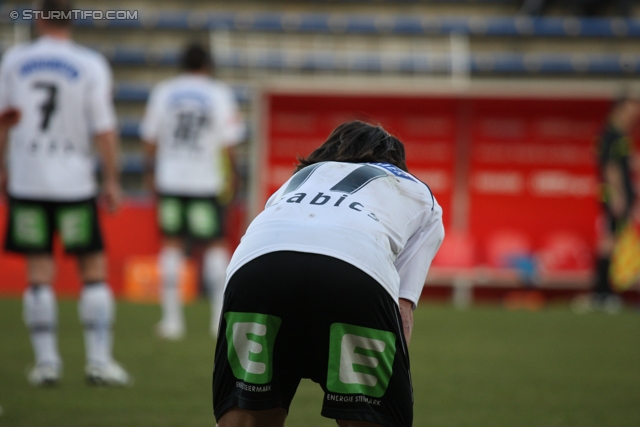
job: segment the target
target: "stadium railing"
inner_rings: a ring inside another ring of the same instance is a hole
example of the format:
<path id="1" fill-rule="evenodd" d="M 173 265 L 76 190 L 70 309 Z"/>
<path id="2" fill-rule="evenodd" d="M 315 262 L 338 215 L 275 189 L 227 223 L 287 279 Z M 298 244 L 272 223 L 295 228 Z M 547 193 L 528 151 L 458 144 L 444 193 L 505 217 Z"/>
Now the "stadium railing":
<path id="1" fill-rule="evenodd" d="M 217 65 L 225 68 L 242 69 L 290 70 L 313 71 L 393 72 L 404 73 L 448 73 L 452 71 L 452 55 L 445 53 L 404 53 L 390 54 L 382 52 L 339 52 L 329 51 L 293 52 L 284 50 L 265 49 L 248 52 L 234 51 L 224 55 L 216 55 Z M 590 54 L 485 52 L 480 53 L 469 53 L 467 65 L 471 74 L 496 73 L 533 74 L 633 74 L 640 71 L 640 54 L 630 53 L 594 53 Z M 142 47 L 117 47 L 113 49 L 104 49 L 103 53 L 115 65 L 127 66 L 144 65 L 174 66 L 178 64 L 179 50 L 151 51 Z"/>

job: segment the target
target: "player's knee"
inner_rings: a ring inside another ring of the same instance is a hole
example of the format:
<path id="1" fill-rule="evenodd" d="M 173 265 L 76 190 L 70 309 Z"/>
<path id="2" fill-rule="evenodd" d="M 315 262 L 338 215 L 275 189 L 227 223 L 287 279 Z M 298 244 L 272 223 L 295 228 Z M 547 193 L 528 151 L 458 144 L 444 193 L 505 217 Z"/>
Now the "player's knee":
<path id="1" fill-rule="evenodd" d="M 184 240 L 184 239 L 180 237 L 170 236 L 165 236 L 162 240 L 162 246 L 166 248 L 173 248 L 181 250 L 183 250 L 185 245 Z"/>
<path id="2" fill-rule="evenodd" d="M 29 255 L 27 258 L 27 271 L 29 283 L 51 283 L 54 275 L 54 264 L 52 256 L 47 254 L 41 255 Z"/>
<path id="3" fill-rule="evenodd" d="M 247 410 L 236 407 L 234 407 L 226 411 L 222 417 L 218 420 L 217 427 L 283 427 L 287 414 L 285 408 L 276 408 L 264 410 Z"/>
<path id="4" fill-rule="evenodd" d="M 336 420 L 337 423 L 339 427 L 379 427 L 382 425 L 380 424 L 379 424 L 367 421 L 351 420 Z"/>
<path id="5" fill-rule="evenodd" d="M 80 272 L 83 282 L 87 283 L 100 282 L 104 281 L 106 277 L 106 258 L 103 252 L 98 252 L 94 253 L 80 255 L 78 259 L 79 263 Z"/>

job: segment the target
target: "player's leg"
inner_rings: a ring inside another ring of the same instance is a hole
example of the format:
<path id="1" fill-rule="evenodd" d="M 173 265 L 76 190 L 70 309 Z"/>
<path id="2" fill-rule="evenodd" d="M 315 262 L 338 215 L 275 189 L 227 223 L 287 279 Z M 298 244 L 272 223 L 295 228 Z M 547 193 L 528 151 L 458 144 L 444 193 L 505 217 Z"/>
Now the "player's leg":
<path id="1" fill-rule="evenodd" d="M 184 261 L 184 198 L 177 196 L 161 195 L 158 201 L 157 214 L 160 231 L 163 236 L 158 261 L 158 267 L 160 274 L 160 296 L 162 316 L 156 327 L 156 334 L 161 338 L 175 340 L 182 338 L 185 331 L 185 326 L 181 296 L 179 285 L 179 277 Z"/>
<path id="2" fill-rule="evenodd" d="M 88 381 L 92 384 L 117 385 L 122 386 L 130 383 L 129 375 L 112 357 L 112 330 L 115 314 L 115 303 L 111 289 L 107 282 L 107 274 L 106 259 L 95 199 L 91 199 L 83 201 L 68 203 L 61 202 L 56 204 L 55 212 L 57 227 L 66 252 L 76 256 L 83 286 L 78 304 L 79 317 L 83 327 L 86 355 L 86 364 L 85 373 Z"/>
<path id="3" fill-rule="evenodd" d="M 162 317 L 156 328 L 157 335 L 162 338 L 172 340 L 177 340 L 183 337 L 185 330 L 185 326 L 179 280 L 180 272 L 184 264 L 183 245 L 182 239 L 177 237 L 165 237 L 162 242 L 162 248 L 159 257 L 159 269 L 161 273 L 160 296 Z"/>
<path id="4" fill-rule="evenodd" d="M 110 287 L 106 281 L 106 259 L 103 251 L 83 254 L 78 256 L 81 277 L 84 283 L 79 302 L 79 316 L 83 327 L 86 357 L 86 365 L 85 372 L 88 383 L 95 385 L 127 386 L 132 382 L 129 375 L 114 359 L 112 355 L 113 341 L 113 327 L 115 316 L 115 301 Z"/>
<path id="5" fill-rule="evenodd" d="M 622 300 L 614 291 L 611 285 L 610 277 L 611 259 L 614 249 L 621 222 L 615 218 L 608 208 L 605 209 L 605 228 L 598 240 L 595 279 L 593 290 L 594 294 L 592 304 L 594 308 L 602 309 L 610 313 L 614 314 L 620 311 L 622 307 Z"/>
<path id="6" fill-rule="evenodd" d="M 413 398 L 409 368 L 409 358 L 398 305 L 379 283 L 363 271 L 336 258 L 307 254 L 299 254 L 290 262 L 303 267 L 289 267 L 287 273 L 295 277 L 304 277 L 303 272 L 313 266 L 313 270 L 305 275 L 314 275 L 321 286 L 307 286 L 311 293 L 304 299 L 312 302 L 306 309 L 309 324 L 318 323 L 323 329 L 316 335 L 321 338 L 307 355 L 307 360 L 314 361 L 308 376 L 323 387 L 325 394 L 322 406 L 322 415 L 336 420 L 340 426 L 411 426 L 413 415 Z"/>
<path id="7" fill-rule="evenodd" d="M 366 421 L 348 420 L 336 420 L 337 423 L 339 427 L 374 427 L 381 426 L 381 424 Z"/>
<path id="8" fill-rule="evenodd" d="M 211 316 L 210 329 L 212 336 L 217 337 L 226 277 L 226 269 L 230 260 L 230 256 L 224 236 L 224 226 L 223 222 L 224 212 L 216 198 L 190 198 L 187 203 L 186 210 L 187 227 L 189 236 L 196 241 L 207 245 L 203 257 L 202 274 L 211 302 Z"/>
<path id="9" fill-rule="evenodd" d="M 236 407 L 233 407 L 226 412 L 217 423 L 218 427 L 280 427 L 284 426 L 287 413 L 284 408 L 276 408 L 265 410 L 247 410 Z"/>
<path id="10" fill-rule="evenodd" d="M 308 330 L 302 330 L 305 322 L 300 322 L 296 316 L 300 313 L 297 302 L 300 294 L 283 291 L 290 288 L 291 277 L 287 277 L 288 258 L 285 256 L 265 263 L 252 261 L 246 264 L 235 273 L 225 293 L 220 328 L 221 332 L 217 339 L 212 389 L 213 393 L 214 414 L 220 426 L 253 425 L 282 426 L 292 400 L 302 376 L 301 366 L 306 362 L 304 338 L 309 336 Z"/>
<path id="11" fill-rule="evenodd" d="M 28 375 L 29 381 L 34 385 L 51 385 L 57 383 L 61 376 L 62 364 L 57 345 L 57 307 L 55 294 L 51 286 L 54 275 L 54 263 L 51 255 L 53 226 L 51 204 L 44 202 L 17 199 L 9 197 L 9 217 L 5 237 L 5 250 L 26 255 L 28 285 L 23 295 L 23 318 L 28 328 L 36 360 L 35 365 Z"/>
<path id="12" fill-rule="evenodd" d="M 210 331 L 213 337 L 217 337 L 222 309 L 224 292 L 224 288 L 226 277 L 226 270 L 230 260 L 230 257 L 225 240 L 217 240 L 206 249 L 203 258 L 203 275 L 209 294 L 211 305 L 211 314 Z"/>
<path id="13" fill-rule="evenodd" d="M 51 255 L 47 254 L 27 255 L 27 273 L 29 284 L 23 295 L 23 305 L 24 319 L 29 331 L 35 357 L 35 366 L 29 373 L 28 378 L 30 383 L 37 386 L 46 385 L 54 385 L 60 380 L 62 371 L 62 363 L 57 344 L 57 304 L 55 294 L 51 285 L 54 274 L 54 263 Z"/>
<path id="14" fill-rule="evenodd" d="M 600 309 L 613 313 L 620 311 L 622 304 L 620 297 L 613 292 L 610 282 L 610 274 L 611 258 L 616 242 L 616 233 L 619 224 L 607 206 L 603 205 L 603 213 L 599 220 L 600 226 L 596 251 L 596 258 L 591 295 L 581 295 L 575 298 L 571 304 L 573 310 L 578 313 L 582 313 Z"/>
<path id="15" fill-rule="evenodd" d="M 320 255 L 284 251 L 263 255 L 242 266 L 230 278 L 225 295 L 221 328 L 225 333 L 218 337 L 214 367 L 213 390 L 214 413 L 220 422 L 232 408 L 259 410 L 279 408 L 288 409 L 300 378 L 310 378 L 321 385 L 325 391 L 322 415 L 337 420 L 343 425 L 365 426 L 369 425 L 410 426 L 412 422 L 412 397 L 407 350 L 397 305 L 382 287 L 366 273 L 337 259 Z M 364 359 L 357 347 L 370 350 Z M 342 372 L 350 378 L 343 383 Z M 240 411 L 236 416 L 243 417 L 249 415 Z"/>
<path id="16" fill-rule="evenodd" d="M 105 257 L 103 251 L 90 254 L 83 254 L 78 256 L 78 262 L 83 283 L 78 306 L 80 320 L 84 329 L 85 351 L 87 365 L 105 365 L 110 362 L 112 350 L 112 327 L 114 319 L 114 299 L 111 291 L 105 280 Z"/>

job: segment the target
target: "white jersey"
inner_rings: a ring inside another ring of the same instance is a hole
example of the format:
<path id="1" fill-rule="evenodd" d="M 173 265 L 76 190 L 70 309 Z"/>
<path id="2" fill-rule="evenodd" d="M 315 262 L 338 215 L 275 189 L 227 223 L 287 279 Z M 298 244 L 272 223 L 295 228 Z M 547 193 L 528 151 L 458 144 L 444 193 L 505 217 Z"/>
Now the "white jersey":
<path id="1" fill-rule="evenodd" d="M 216 195 L 223 190 L 225 176 L 221 165 L 222 159 L 222 148 L 240 143 L 244 135 L 244 123 L 240 117 L 233 92 L 228 85 L 205 76 L 194 74 L 185 74 L 160 84 L 152 91 L 140 130 L 143 140 L 158 145 L 157 152 L 155 181 L 156 189 L 161 193 L 198 196 L 207 196 Z"/>
<path id="2" fill-rule="evenodd" d="M 359 164 L 332 162 L 324 162 L 309 166 L 298 172 L 269 199 L 264 210 L 250 225 L 233 256 L 227 271 L 228 280 L 242 265 L 263 254 L 284 250 L 323 254 L 343 260 L 364 271 L 380 283 L 397 302 L 400 297 L 417 304 L 431 263 L 444 237 L 441 209 L 427 186 L 411 175 L 390 164 L 374 163 Z"/>
<path id="3" fill-rule="evenodd" d="M 97 189 L 94 175 L 95 167 L 92 139 L 95 134 L 111 131 L 116 128 L 116 119 L 112 99 L 111 73 L 107 62 L 100 54 L 78 45 L 71 41 L 43 37 L 33 42 L 16 46 L 5 53 L 0 69 L 0 111 L 13 107 L 21 112 L 20 122 L 11 130 L 9 154 L 9 193 L 14 196 L 31 199 L 72 201 L 95 196 Z"/>

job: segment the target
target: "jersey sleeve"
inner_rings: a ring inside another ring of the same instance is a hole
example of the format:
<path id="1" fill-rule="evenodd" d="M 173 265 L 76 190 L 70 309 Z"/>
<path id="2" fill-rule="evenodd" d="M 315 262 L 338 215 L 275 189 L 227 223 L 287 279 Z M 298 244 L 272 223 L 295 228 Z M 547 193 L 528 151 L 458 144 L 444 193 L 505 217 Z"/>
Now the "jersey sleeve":
<path id="1" fill-rule="evenodd" d="M 161 113 L 161 102 L 160 87 L 156 86 L 152 91 L 147 102 L 143 119 L 140 124 L 139 132 L 142 140 L 149 143 L 157 143 L 162 114 Z"/>
<path id="2" fill-rule="evenodd" d="M 94 61 L 92 69 L 92 79 L 88 94 L 89 98 L 89 117 L 92 130 L 96 134 L 112 131 L 116 129 L 117 123 L 113 100 L 113 91 L 112 76 L 110 68 L 106 60 L 101 57 L 97 57 Z"/>
<path id="3" fill-rule="evenodd" d="M 403 250 L 397 259 L 395 265 L 400 277 L 400 282 L 399 297 L 411 301 L 415 309 L 421 294 L 432 261 L 440 247 L 444 237 L 444 229 L 442 221 L 442 210 L 434 198 L 434 207 L 428 222 L 421 227 L 408 241 Z"/>
<path id="4" fill-rule="evenodd" d="M 5 53 L 0 66 L 0 111 L 5 110 L 14 105 L 13 104 L 11 89 L 13 86 L 11 82 L 10 65 L 12 61 L 12 56 L 13 50 L 9 50 Z"/>
<path id="5" fill-rule="evenodd" d="M 217 120 L 219 124 L 222 137 L 221 140 L 223 146 L 231 146 L 239 144 L 243 139 L 246 131 L 245 124 L 239 111 L 233 90 L 227 86 L 223 86 L 222 95 L 220 99 L 220 104 L 217 111 L 218 115 Z"/>

